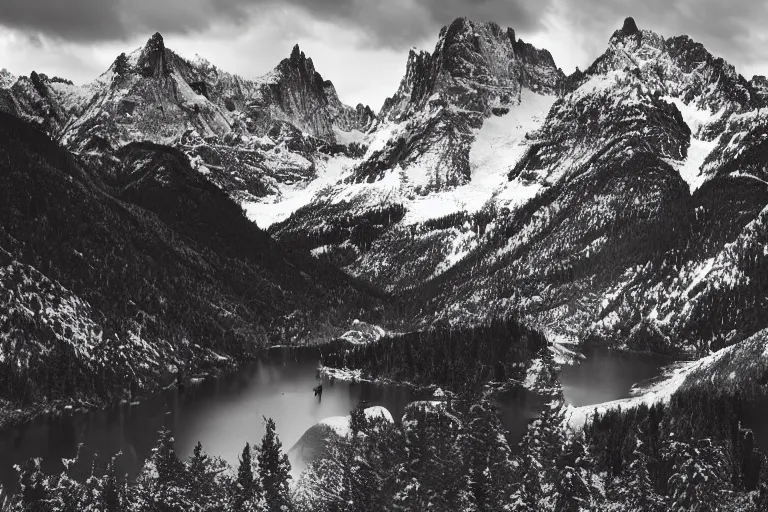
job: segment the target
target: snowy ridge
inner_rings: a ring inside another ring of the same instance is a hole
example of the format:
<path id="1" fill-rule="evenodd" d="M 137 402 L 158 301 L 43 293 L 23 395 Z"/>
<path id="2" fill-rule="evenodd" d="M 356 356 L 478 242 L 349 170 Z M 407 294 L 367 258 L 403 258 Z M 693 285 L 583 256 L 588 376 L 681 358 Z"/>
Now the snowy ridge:
<path id="1" fill-rule="evenodd" d="M 201 57 L 183 58 L 164 46 L 160 35 L 114 63 L 97 81 L 83 88 L 44 79 L 18 78 L 0 104 L 36 123 L 84 156 L 106 157 L 130 141 L 149 140 L 178 147 L 186 153 L 195 169 L 241 204 L 251 220 L 294 249 L 326 259 L 382 289 L 417 297 L 421 287 L 430 285 L 430 305 L 414 304 L 415 325 L 471 323 L 515 311 L 562 340 L 593 336 L 638 349 L 701 351 L 738 341 L 763 326 L 754 292 L 762 281 L 766 259 L 759 246 L 765 238 L 761 212 L 766 206 L 768 115 L 760 106 L 766 87 L 757 77 L 748 83 L 734 68 L 686 36 L 668 38 L 638 27 L 630 18 L 610 37 L 606 49 L 586 71 L 564 76 L 547 50 L 534 48 L 498 25 L 459 18 L 441 31 L 433 52 L 409 53 L 402 82 L 377 117 L 364 105 L 346 106 L 298 46 L 268 74 L 254 81 L 226 73 Z M 705 313 L 714 301 L 721 310 L 722 325 L 709 326 Z"/>
<path id="2" fill-rule="evenodd" d="M 712 384 L 724 394 L 733 394 L 743 386 L 759 378 L 768 367 L 768 330 L 762 330 L 748 339 L 715 352 L 696 361 L 678 363 L 666 369 L 662 377 L 646 387 L 633 389 L 633 397 L 594 405 L 579 407 L 569 407 L 566 413 L 566 421 L 573 428 L 582 428 L 595 413 L 602 414 L 609 409 L 615 408 L 630 409 L 644 404 L 649 406 L 659 402 L 667 403 L 675 392 L 680 389 L 694 387 L 699 383 L 705 381 Z"/>

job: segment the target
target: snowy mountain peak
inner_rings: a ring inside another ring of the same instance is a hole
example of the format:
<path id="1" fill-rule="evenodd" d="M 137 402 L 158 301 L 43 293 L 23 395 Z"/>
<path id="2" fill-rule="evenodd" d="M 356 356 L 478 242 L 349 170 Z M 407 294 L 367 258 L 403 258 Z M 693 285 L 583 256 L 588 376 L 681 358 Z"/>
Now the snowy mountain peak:
<path id="1" fill-rule="evenodd" d="M 443 28 L 433 53 L 410 51 L 404 77 L 396 94 L 386 100 L 382 112 L 382 117 L 395 119 L 424 108 L 437 94 L 450 105 L 483 113 L 489 110 L 491 103 L 508 104 L 519 95 L 520 87 L 551 92 L 555 91 L 564 77 L 548 51 L 539 49 L 516 38 L 513 29 L 504 30 L 495 22 L 477 22 L 464 18 L 458 18 L 448 26 Z"/>
<path id="2" fill-rule="evenodd" d="M 315 68 L 313 61 L 300 49 L 299 45 L 294 45 L 289 58 L 283 59 L 273 71 L 260 81 L 250 104 L 251 118 L 258 123 L 268 128 L 273 120 L 286 121 L 312 136 L 331 142 L 336 142 L 340 136 L 338 132 L 367 131 L 376 118 L 370 107 L 360 106 L 356 109 L 342 103 L 331 81 L 325 80 Z"/>
<path id="3" fill-rule="evenodd" d="M 554 95 L 560 90 L 565 77 L 547 50 L 539 49 L 515 37 L 515 30 L 502 28 L 494 22 L 477 22 L 461 17 L 442 29 L 433 53 L 409 51 L 405 74 L 396 93 L 385 101 L 380 114 L 382 122 L 391 124 L 382 131 L 377 150 L 370 153 L 355 173 L 355 181 L 376 181 L 385 177 L 387 171 L 399 167 L 414 170 L 405 173 L 421 184 L 420 193 L 437 192 L 465 184 L 471 179 L 469 152 L 476 130 L 482 126 L 485 119 L 493 115 L 501 115 L 520 104 L 524 89 L 544 95 Z"/>

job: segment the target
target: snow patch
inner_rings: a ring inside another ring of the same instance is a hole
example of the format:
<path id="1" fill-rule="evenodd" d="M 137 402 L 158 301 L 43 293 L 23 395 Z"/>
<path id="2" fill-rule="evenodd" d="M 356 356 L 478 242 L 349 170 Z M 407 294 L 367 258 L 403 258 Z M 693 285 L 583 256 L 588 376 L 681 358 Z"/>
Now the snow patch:
<path id="1" fill-rule="evenodd" d="M 333 129 L 336 139 L 339 144 L 348 145 L 354 143 L 361 144 L 365 144 L 366 135 L 362 131 L 355 129 L 348 131 L 344 131 L 335 126 L 334 125 Z"/>
<path id="2" fill-rule="evenodd" d="M 323 190 L 335 185 L 351 167 L 354 160 L 344 156 L 338 156 L 316 162 L 317 172 L 317 178 L 309 183 L 305 182 L 281 186 L 279 195 L 251 201 L 245 201 L 242 205 L 249 219 L 255 222 L 260 228 L 265 229 L 288 218 L 292 213 L 311 202 L 313 197 Z"/>
<path id="3" fill-rule="evenodd" d="M 328 427 L 335 432 L 335 434 L 341 437 L 345 437 L 349 436 L 351 429 L 350 430 L 351 415 L 343 416 L 330 417 L 322 420 L 317 424 Z M 391 414 L 384 406 L 375 406 L 364 409 L 364 413 L 367 419 L 371 420 L 372 419 L 382 418 L 389 423 L 395 423 Z"/>

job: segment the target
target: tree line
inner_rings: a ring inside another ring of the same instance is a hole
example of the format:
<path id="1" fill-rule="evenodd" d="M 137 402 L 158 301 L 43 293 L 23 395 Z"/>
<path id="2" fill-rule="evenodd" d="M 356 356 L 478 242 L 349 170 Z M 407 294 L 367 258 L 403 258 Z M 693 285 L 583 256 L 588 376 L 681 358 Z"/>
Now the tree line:
<path id="1" fill-rule="evenodd" d="M 169 430 L 160 430 L 158 442 L 137 478 L 131 481 L 117 473 L 116 464 L 119 454 L 103 465 L 79 452 L 75 459 L 65 460 L 65 471 L 59 475 L 47 475 L 42 472 L 40 459 L 33 459 L 18 468 L 20 491 L 13 495 L 5 494 L 5 503 L 0 498 L 0 509 L 4 512 L 64 512 L 87 511 L 112 512 L 187 512 L 191 511 L 274 512 L 294 510 L 289 484 L 291 467 L 277 434 L 274 421 L 265 417 L 266 431 L 259 446 L 245 445 L 235 472 L 222 459 L 206 454 L 199 441 L 187 460 L 181 460 L 175 452 L 173 438 Z"/>
<path id="2" fill-rule="evenodd" d="M 512 316 L 504 320 L 495 319 L 474 327 L 453 328 L 439 325 L 431 329 L 400 335 L 382 337 L 375 342 L 363 345 L 340 347 L 324 355 L 322 362 L 325 366 L 361 370 L 368 378 L 410 382 L 416 385 L 435 385 L 456 391 L 480 388 L 483 383 L 491 381 L 503 382 L 511 378 L 520 378 L 534 355 L 547 346 L 546 337 L 540 332 L 525 325 Z"/>

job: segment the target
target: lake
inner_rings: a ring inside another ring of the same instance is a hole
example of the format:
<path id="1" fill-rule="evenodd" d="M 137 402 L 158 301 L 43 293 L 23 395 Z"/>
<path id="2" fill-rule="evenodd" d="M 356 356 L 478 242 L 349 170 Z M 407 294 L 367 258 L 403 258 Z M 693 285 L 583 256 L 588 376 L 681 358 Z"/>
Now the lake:
<path id="1" fill-rule="evenodd" d="M 199 439 L 207 453 L 222 457 L 235 466 L 245 443 L 258 444 L 265 431 L 263 417 L 270 417 L 275 420 L 280 439 L 286 452 L 309 427 L 327 417 L 346 415 L 362 401 L 386 407 L 395 418 L 401 418 L 408 402 L 421 398 L 406 387 L 324 380 L 322 399 L 315 397 L 312 390 L 318 383 L 316 370 L 320 356 L 319 348 L 296 349 L 272 349 L 264 360 L 243 366 L 236 372 L 186 388 L 183 392 L 173 389 L 133 406 L 127 404 L 100 411 L 67 414 L 62 417 L 41 418 L 31 424 L 0 434 L 0 484 L 15 487 L 15 472 L 12 467 L 32 457 L 43 457 L 44 469 L 49 472 L 60 472 L 63 468 L 61 459 L 74 457 L 81 442 L 104 458 L 121 451 L 120 471 L 135 476 L 157 440 L 157 431 L 164 425 L 173 431 L 178 455 L 188 457 Z"/>
<path id="2" fill-rule="evenodd" d="M 674 361 L 657 356 L 606 349 L 596 348 L 584 352 L 585 358 L 581 363 L 574 365 L 562 365 L 560 378 L 566 400 L 571 404 L 578 407 L 606 402 L 629 397 L 633 385 L 658 377 L 662 372 L 663 368 Z"/>
<path id="3" fill-rule="evenodd" d="M 246 442 L 258 444 L 264 432 L 264 416 L 274 418 L 286 454 L 310 427 L 327 417 L 346 415 L 362 401 L 368 406 L 379 405 L 386 407 L 398 422 L 410 401 L 428 398 L 424 392 L 414 393 L 409 387 L 323 380 L 322 400 L 315 397 L 312 390 L 318 383 L 316 371 L 321 354 L 318 348 L 294 349 L 272 349 L 264 360 L 244 366 L 234 373 L 187 387 L 185 391 L 171 390 L 133 406 L 127 404 L 100 411 L 68 414 L 62 417 L 41 418 L 31 424 L 0 434 L 0 484 L 14 488 L 16 478 L 13 466 L 33 457 L 42 457 L 45 471 L 58 473 L 63 469 L 61 458 L 73 458 L 80 442 L 103 458 L 122 452 L 119 470 L 132 476 L 136 475 L 157 439 L 157 432 L 163 425 L 171 429 L 176 440 L 177 454 L 187 458 L 199 439 L 207 453 L 220 456 L 235 466 Z M 576 405 L 585 405 L 628 396 L 632 384 L 657 375 L 662 363 L 638 355 L 607 351 L 595 351 L 587 354 L 587 359 L 578 366 L 564 367 L 562 376 L 566 398 Z M 517 391 L 498 397 L 497 402 L 511 443 L 518 443 L 538 409 L 538 401 L 529 393 Z"/>

